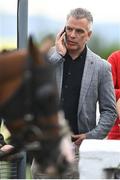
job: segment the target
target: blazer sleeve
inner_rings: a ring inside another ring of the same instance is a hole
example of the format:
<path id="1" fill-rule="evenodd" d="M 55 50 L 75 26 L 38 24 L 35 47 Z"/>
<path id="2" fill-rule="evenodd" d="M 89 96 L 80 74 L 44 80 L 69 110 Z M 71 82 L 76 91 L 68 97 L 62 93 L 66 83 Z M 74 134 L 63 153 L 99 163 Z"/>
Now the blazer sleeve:
<path id="1" fill-rule="evenodd" d="M 89 139 L 101 139 L 105 138 L 108 133 L 114 124 L 115 120 L 117 116 L 116 109 L 116 105 L 114 89 L 112 78 L 111 68 L 109 63 L 107 62 L 104 62 L 99 70 L 99 78 L 98 95 L 99 107 L 100 115 L 98 123 L 95 128 L 86 134 L 88 140 Z"/>
<path id="2" fill-rule="evenodd" d="M 58 65 L 56 64 L 61 63 L 65 60 L 64 57 L 57 52 L 55 47 L 52 47 L 49 51 L 47 55 L 47 59 L 48 63 L 55 65 Z"/>
<path id="3" fill-rule="evenodd" d="M 118 72 L 118 68 L 120 68 L 120 64 L 119 66 L 120 62 L 120 51 L 118 52 L 112 53 L 108 58 L 108 62 L 111 64 L 112 72 L 113 81 L 115 90 L 116 100 L 117 101 L 120 97 L 120 83 L 119 85 L 120 79 L 120 74 Z"/>

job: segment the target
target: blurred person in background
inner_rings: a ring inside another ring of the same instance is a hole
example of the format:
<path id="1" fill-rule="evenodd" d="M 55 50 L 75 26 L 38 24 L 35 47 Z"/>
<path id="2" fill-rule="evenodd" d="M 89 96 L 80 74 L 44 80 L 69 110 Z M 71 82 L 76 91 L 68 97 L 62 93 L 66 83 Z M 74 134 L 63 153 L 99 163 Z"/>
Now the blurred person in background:
<path id="1" fill-rule="evenodd" d="M 111 64 L 112 72 L 113 79 L 115 92 L 116 98 L 116 103 L 118 118 L 116 120 L 114 125 L 108 134 L 108 139 L 120 139 L 120 50 L 113 52 L 108 58 L 108 62 Z"/>
<path id="2" fill-rule="evenodd" d="M 55 41 L 55 36 L 53 34 L 49 34 L 47 35 L 41 40 L 40 47 L 40 51 L 45 54 L 48 53 L 48 52 L 53 45 L 54 47 Z"/>

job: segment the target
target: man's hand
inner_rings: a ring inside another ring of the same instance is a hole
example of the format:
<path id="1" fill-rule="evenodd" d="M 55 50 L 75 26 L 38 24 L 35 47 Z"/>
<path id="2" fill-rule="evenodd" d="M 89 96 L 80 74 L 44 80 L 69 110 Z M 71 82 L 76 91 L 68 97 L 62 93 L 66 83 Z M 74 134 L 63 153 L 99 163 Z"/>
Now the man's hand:
<path id="1" fill-rule="evenodd" d="M 76 135 L 72 135 L 71 138 L 73 142 L 74 140 L 75 145 L 80 146 L 83 140 L 86 139 L 86 134 L 80 134 Z"/>
<path id="2" fill-rule="evenodd" d="M 59 33 L 58 34 L 56 38 L 56 42 L 55 43 L 57 52 L 63 56 L 65 55 L 67 51 L 65 41 L 64 42 L 66 32 L 63 30 Z"/>
<path id="3" fill-rule="evenodd" d="M 120 98 L 119 98 L 116 104 L 117 113 L 120 120 Z"/>
<path id="4" fill-rule="evenodd" d="M 8 153 L 13 150 L 14 146 L 7 144 L 5 145 L 4 146 L 0 148 L 1 151 Z"/>

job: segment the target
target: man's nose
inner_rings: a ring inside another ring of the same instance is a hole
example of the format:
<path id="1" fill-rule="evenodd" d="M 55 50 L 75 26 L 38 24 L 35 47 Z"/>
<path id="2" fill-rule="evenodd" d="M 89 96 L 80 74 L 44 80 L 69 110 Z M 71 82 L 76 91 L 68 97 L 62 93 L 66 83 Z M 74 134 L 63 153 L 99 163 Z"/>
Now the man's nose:
<path id="1" fill-rule="evenodd" d="M 76 37 L 76 33 L 75 30 L 72 30 L 71 35 L 71 37 Z"/>

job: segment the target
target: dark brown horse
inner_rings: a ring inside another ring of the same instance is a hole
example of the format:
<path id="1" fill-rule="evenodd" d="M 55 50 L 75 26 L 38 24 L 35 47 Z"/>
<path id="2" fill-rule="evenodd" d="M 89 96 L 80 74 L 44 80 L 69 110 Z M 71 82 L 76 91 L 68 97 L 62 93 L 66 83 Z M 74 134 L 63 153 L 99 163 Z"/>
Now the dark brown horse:
<path id="1" fill-rule="evenodd" d="M 60 173 L 70 164 L 72 159 L 72 155 L 69 148 L 67 153 L 66 150 L 66 146 L 64 152 L 64 147 L 67 144 L 65 138 L 70 132 L 68 127 L 62 115 L 62 118 L 59 112 L 58 93 L 55 81 L 54 74 L 54 68 L 46 63 L 44 56 L 40 52 L 40 51 L 34 44 L 31 37 L 29 40 L 28 50 L 18 50 L 6 53 L 0 54 L 0 115 L 5 121 L 7 127 L 11 133 L 11 139 L 10 143 L 14 144 L 14 151 L 16 152 L 22 149 L 26 149 L 27 151 L 31 151 L 36 160 L 44 171 L 51 173 L 56 172 Z M 67 155 L 70 153 L 70 156 Z M 52 171 L 49 170 L 52 169 Z"/>

